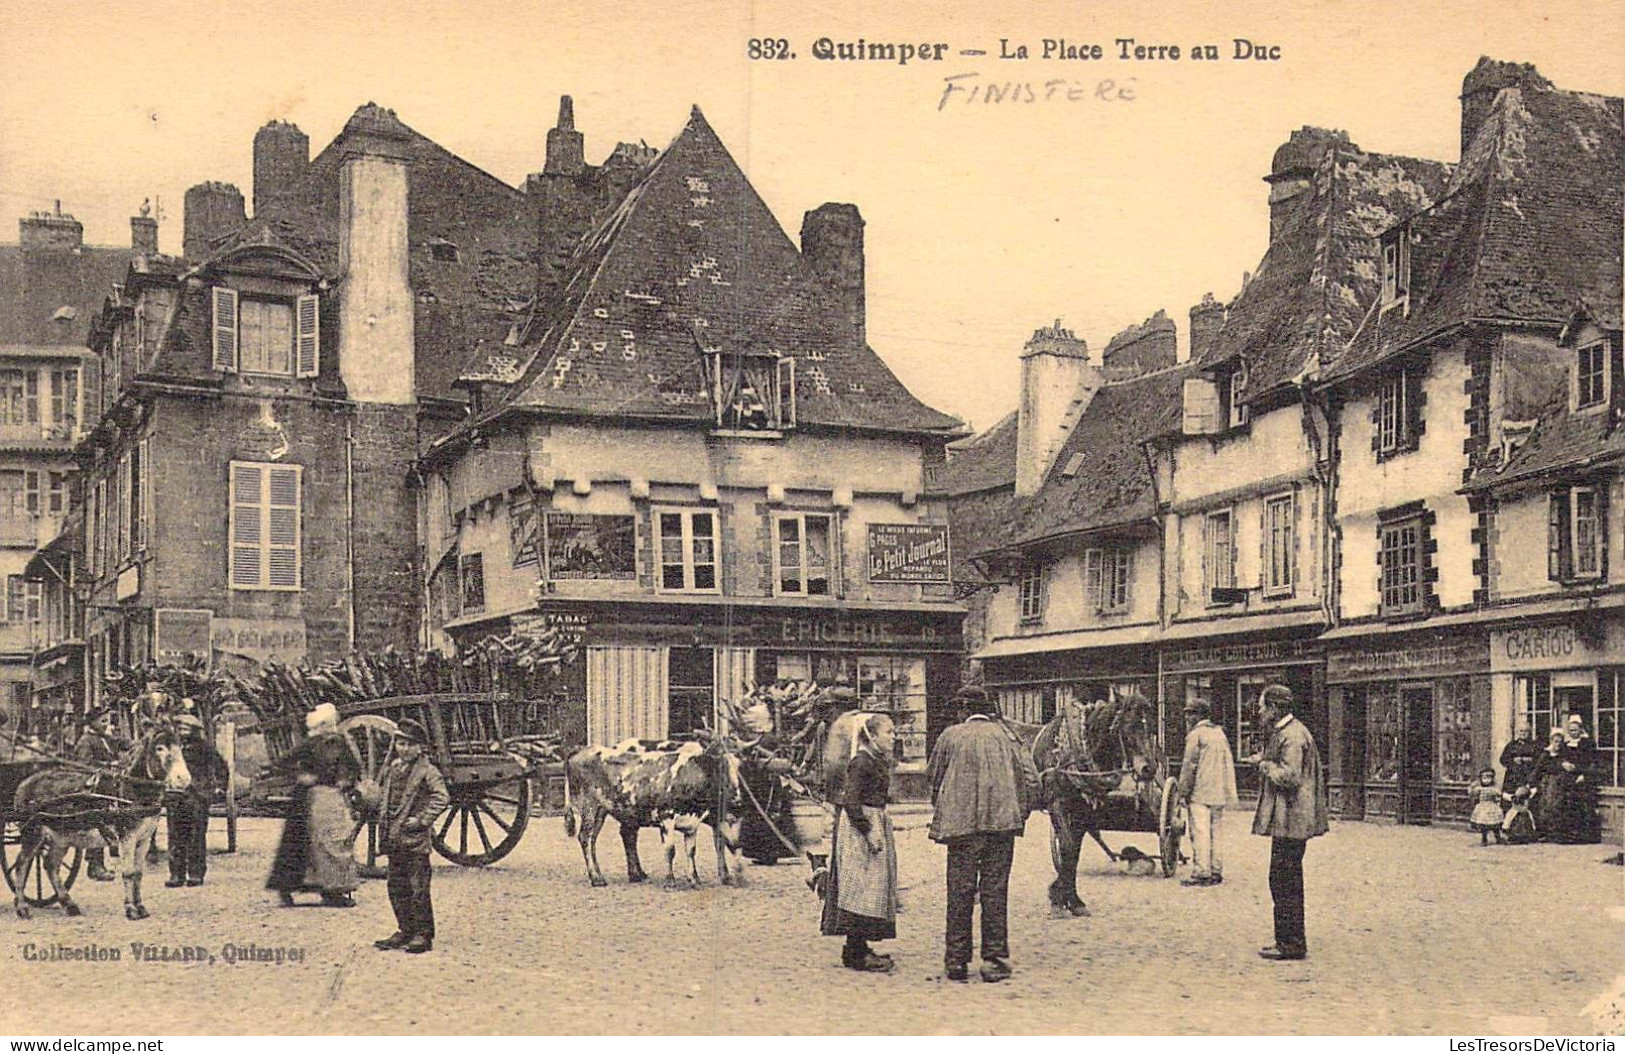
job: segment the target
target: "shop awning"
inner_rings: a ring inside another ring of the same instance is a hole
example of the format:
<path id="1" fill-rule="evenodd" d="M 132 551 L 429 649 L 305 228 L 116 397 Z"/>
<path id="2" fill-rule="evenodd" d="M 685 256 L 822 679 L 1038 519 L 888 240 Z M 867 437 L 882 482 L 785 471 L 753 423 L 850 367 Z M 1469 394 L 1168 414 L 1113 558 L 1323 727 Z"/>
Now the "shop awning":
<path id="1" fill-rule="evenodd" d="M 1358 623 L 1339 626 L 1322 634 L 1321 640 L 1332 640 L 1424 632 L 1436 629 L 1477 624 L 1485 625 L 1550 616 L 1625 607 L 1625 595 L 1615 594 L 1602 596 L 1563 598 L 1515 604 L 1500 608 L 1478 609 L 1435 616 L 1424 620 L 1393 623 Z"/>
<path id="2" fill-rule="evenodd" d="M 1082 630 L 997 639 L 970 657 L 977 659 L 988 659 L 1055 651 L 1061 651 L 1153 643 L 1160 639 L 1158 626 L 1153 624 L 1097 630 Z"/>
<path id="3" fill-rule="evenodd" d="M 1169 642 L 1264 632 L 1272 630 L 1324 626 L 1326 619 L 1320 610 L 1310 610 L 1212 619 L 1186 623 L 1175 622 L 1158 639 Z"/>

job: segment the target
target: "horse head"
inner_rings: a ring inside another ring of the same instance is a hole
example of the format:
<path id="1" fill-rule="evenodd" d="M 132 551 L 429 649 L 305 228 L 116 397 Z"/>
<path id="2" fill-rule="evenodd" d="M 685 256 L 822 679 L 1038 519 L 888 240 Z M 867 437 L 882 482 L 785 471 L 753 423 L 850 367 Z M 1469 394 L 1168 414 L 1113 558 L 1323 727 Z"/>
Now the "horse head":
<path id="1" fill-rule="evenodd" d="M 1139 783 L 1153 779 L 1158 773 L 1157 757 L 1156 712 L 1154 705 L 1142 694 L 1136 691 L 1120 698 L 1120 705 L 1114 720 L 1114 730 L 1121 745 L 1122 763 Z"/>

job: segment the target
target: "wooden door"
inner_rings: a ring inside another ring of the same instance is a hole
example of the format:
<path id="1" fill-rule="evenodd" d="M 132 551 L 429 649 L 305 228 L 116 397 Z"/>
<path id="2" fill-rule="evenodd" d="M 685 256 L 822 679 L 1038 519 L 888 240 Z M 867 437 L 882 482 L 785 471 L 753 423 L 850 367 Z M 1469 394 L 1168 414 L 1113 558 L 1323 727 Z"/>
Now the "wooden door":
<path id="1" fill-rule="evenodd" d="M 1432 820 L 1434 801 L 1434 705 L 1432 684 L 1407 684 L 1401 687 L 1402 745 L 1400 783 L 1400 822 L 1426 825 Z"/>

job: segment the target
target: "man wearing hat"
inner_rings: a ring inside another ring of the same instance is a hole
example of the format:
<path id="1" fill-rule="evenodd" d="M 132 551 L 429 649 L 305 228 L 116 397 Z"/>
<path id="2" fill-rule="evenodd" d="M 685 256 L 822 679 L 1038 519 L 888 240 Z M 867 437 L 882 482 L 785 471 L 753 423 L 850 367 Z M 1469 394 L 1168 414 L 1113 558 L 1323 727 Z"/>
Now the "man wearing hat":
<path id="1" fill-rule="evenodd" d="M 226 763 L 206 737 L 203 722 L 192 712 L 181 712 L 174 720 L 189 781 L 186 785 L 167 789 L 164 795 L 166 813 L 170 877 L 165 885 L 169 887 L 201 886 L 204 882 L 207 865 L 206 837 L 213 794 L 226 771 Z"/>
<path id="2" fill-rule="evenodd" d="M 983 688 L 972 686 L 961 689 L 955 699 L 967 717 L 940 734 L 928 763 L 934 813 L 930 831 L 932 839 L 947 846 L 946 976 L 952 981 L 966 981 L 972 952 L 972 917 L 978 898 L 981 906 L 981 974 L 985 982 L 1001 982 L 1010 976 L 1007 914 L 1009 877 L 1013 861 L 1014 841 L 1024 830 L 1026 819 L 1036 800 L 1037 780 L 1031 757 L 1012 730 L 999 721 L 996 706 Z"/>
<path id="3" fill-rule="evenodd" d="M 421 724 L 408 718 L 400 722 L 394 758 L 386 774 L 382 790 L 383 815 L 380 822 L 380 852 L 388 857 L 388 896 L 397 921 L 397 932 L 374 943 L 381 950 L 399 949 L 415 954 L 431 951 L 436 930 L 431 899 L 431 825 L 436 818 L 451 802 L 444 778 L 424 752 L 427 734 Z"/>
<path id="4" fill-rule="evenodd" d="M 1179 792 L 1186 803 L 1195 857 L 1192 873 L 1181 884 L 1196 887 L 1221 884 L 1222 880 L 1222 857 L 1219 847 L 1219 832 L 1224 808 L 1238 799 L 1233 756 L 1225 731 L 1211 720 L 1211 703 L 1201 699 L 1189 699 L 1183 709 L 1190 728 L 1186 739 L 1178 783 Z"/>
<path id="5" fill-rule="evenodd" d="M 72 751 L 72 758 L 94 768 L 108 767 L 115 763 L 128 744 L 116 735 L 111 710 L 100 710 L 88 716 Z M 116 876 L 106 866 L 106 848 L 98 847 L 85 851 L 87 876 L 94 881 L 112 881 Z"/>
<path id="6" fill-rule="evenodd" d="M 1295 716 L 1298 704 L 1289 686 L 1272 683 L 1264 688 L 1259 699 L 1260 726 L 1270 736 L 1263 752 L 1246 759 L 1257 765 L 1261 779 L 1260 796 L 1252 833 L 1272 838 L 1269 881 L 1274 907 L 1275 944 L 1260 950 L 1261 957 L 1272 960 L 1300 960 L 1307 957 L 1304 902 L 1303 862 L 1307 841 L 1329 830 L 1327 793 L 1316 745 L 1308 728 Z"/>

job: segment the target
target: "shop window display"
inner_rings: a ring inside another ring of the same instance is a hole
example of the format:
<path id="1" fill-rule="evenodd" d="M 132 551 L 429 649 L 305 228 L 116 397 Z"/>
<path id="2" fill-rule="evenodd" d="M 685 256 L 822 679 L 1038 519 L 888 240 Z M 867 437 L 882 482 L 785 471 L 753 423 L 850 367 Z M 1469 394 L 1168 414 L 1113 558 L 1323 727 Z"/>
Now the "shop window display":
<path id="1" fill-rule="evenodd" d="M 1435 687 L 1436 754 L 1435 759 L 1439 783 L 1467 784 L 1476 780 L 1479 766 L 1474 765 L 1472 746 L 1471 694 L 1469 680 L 1457 678 L 1437 681 Z"/>
<path id="2" fill-rule="evenodd" d="M 1367 691 L 1367 779 L 1373 782 L 1398 782 L 1401 770 L 1403 725 L 1398 688 L 1393 684 L 1373 684 Z"/>

